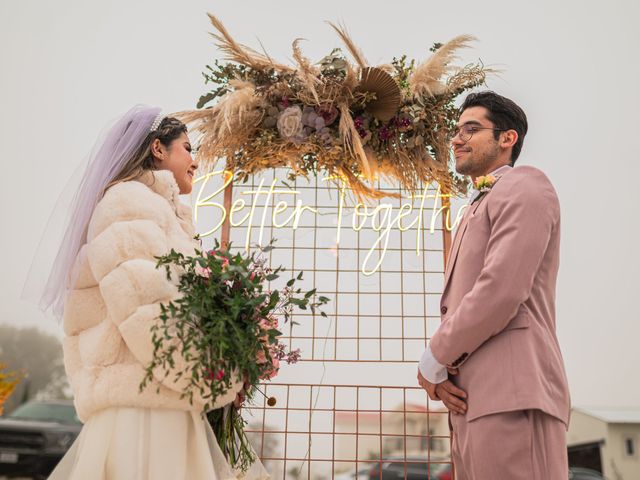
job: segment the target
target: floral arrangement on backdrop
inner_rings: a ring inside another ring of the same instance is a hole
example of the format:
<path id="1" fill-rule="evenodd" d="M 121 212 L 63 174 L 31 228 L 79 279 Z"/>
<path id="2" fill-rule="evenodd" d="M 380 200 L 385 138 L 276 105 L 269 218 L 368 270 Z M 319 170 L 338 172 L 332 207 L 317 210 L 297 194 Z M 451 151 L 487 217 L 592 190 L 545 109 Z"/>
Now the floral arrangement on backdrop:
<path id="1" fill-rule="evenodd" d="M 210 410 L 217 398 L 227 392 L 234 381 L 242 380 L 249 395 L 259 391 L 260 382 L 272 379 L 278 374 L 281 362 L 296 363 L 300 357 L 300 350 L 290 350 L 280 339 L 282 326 L 289 322 L 295 308 L 326 316 L 318 307 L 329 302 L 328 298 L 316 295 L 316 289 L 304 292 L 295 284 L 302 279 L 302 272 L 290 279 L 282 289 L 270 289 L 268 284 L 280 276 L 283 269 L 269 267 L 263 254 L 231 254 L 228 248 L 222 249 L 216 244 L 214 251 L 197 251 L 195 256 L 186 256 L 172 250 L 168 255 L 157 257 L 157 267 L 165 269 L 169 280 L 179 272 L 178 299 L 162 304 L 158 322 L 151 329 L 154 348 L 153 359 L 146 367 L 146 374 L 139 388 L 146 389 L 157 375 L 163 375 L 183 384 L 182 396 L 193 402 L 194 395 L 204 400 L 208 418 L 224 455 L 235 468 L 245 471 L 256 458 L 244 431 L 246 422 L 233 404 L 223 408 Z M 269 252 L 274 246 L 261 247 L 261 252 Z M 274 399 L 269 399 L 269 405 L 273 406 Z"/>
<path id="2" fill-rule="evenodd" d="M 381 178 L 395 180 L 405 191 L 416 192 L 423 183 L 438 182 L 444 192 L 456 195 L 467 193 L 468 179 L 456 175 L 450 167 L 449 143 L 458 114 L 454 102 L 460 94 L 484 83 L 487 73 L 492 72 L 480 63 L 457 67 L 452 66 L 457 50 L 467 47 L 474 38 L 467 35 L 459 36 L 444 44 L 434 44 L 429 59 L 420 63 L 402 56 L 385 65 L 371 66 L 343 27 L 330 24 L 342 40 L 353 61 L 349 60 L 338 47 L 315 64 L 301 53 L 300 38 L 292 42 L 294 65 L 280 64 L 268 56 L 236 42 L 218 18 L 208 14 L 216 32 L 212 34 L 228 63 L 216 61 L 204 73 L 205 81 L 212 87 L 197 103 L 198 110 L 179 112 L 178 116 L 200 134 L 198 157 L 203 165 L 213 165 L 220 159 L 226 159 L 226 168 L 234 172 L 240 181 L 268 168 L 290 167 L 290 177 L 314 175 L 322 171 L 329 177 L 344 179 L 358 198 L 379 198 L 390 193 L 378 191 L 375 180 Z"/>

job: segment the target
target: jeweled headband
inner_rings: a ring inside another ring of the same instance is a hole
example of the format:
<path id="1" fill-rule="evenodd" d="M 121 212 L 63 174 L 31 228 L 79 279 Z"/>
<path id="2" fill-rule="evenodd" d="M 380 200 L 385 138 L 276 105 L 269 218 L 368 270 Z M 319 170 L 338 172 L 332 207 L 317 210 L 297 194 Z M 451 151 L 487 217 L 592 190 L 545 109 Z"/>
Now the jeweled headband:
<path id="1" fill-rule="evenodd" d="M 150 130 L 148 131 L 152 132 L 156 131 L 159 127 L 161 123 L 164 118 L 164 116 L 161 112 L 155 119 L 151 125 Z"/>

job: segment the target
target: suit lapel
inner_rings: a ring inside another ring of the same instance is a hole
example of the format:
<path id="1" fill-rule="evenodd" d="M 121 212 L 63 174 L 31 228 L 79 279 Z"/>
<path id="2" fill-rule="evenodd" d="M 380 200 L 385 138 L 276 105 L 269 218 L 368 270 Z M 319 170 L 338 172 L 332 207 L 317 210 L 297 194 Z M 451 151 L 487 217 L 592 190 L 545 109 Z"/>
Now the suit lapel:
<path id="1" fill-rule="evenodd" d="M 486 197 L 488 192 L 481 192 L 472 203 L 464 214 L 463 219 L 455 235 L 451 250 L 445 270 L 445 278 L 444 282 L 443 293 L 447 288 L 458 254 L 469 221 L 479 207 L 482 202 Z M 507 166 L 503 166 L 492 173 L 496 176 L 496 182 L 500 180 L 500 178 L 511 171 L 513 167 Z"/>
<path id="2" fill-rule="evenodd" d="M 455 235 L 448 261 L 445 270 L 444 290 L 446 289 L 454 267 L 462 240 L 466 231 L 470 219 L 475 213 L 485 196 L 486 195 L 481 194 L 474 203 L 467 208 L 462 221 Z"/>

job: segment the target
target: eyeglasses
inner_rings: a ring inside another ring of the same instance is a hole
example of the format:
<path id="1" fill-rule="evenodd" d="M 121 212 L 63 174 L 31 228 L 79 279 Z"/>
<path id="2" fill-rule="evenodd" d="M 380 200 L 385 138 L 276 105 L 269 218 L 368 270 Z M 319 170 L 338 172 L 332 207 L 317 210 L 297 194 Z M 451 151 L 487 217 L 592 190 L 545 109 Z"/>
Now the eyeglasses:
<path id="1" fill-rule="evenodd" d="M 507 131 L 504 129 L 489 127 L 481 127 L 474 125 L 464 125 L 454 129 L 450 138 L 451 142 L 457 135 L 462 142 L 468 142 L 472 138 L 473 134 L 480 130 Z"/>

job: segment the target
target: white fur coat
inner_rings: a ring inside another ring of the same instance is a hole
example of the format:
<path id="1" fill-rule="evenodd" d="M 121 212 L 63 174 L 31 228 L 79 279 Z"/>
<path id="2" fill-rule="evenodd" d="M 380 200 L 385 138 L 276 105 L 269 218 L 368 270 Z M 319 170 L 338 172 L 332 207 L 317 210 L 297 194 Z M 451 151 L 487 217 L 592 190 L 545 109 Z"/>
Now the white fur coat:
<path id="1" fill-rule="evenodd" d="M 114 406 L 161 408 L 202 411 L 204 402 L 195 396 L 192 405 L 186 398 L 180 399 L 184 384 L 174 382 L 172 376 L 157 375 L 156 382 L 140 392 L 139 386 L 144 374 L 144 368 L 152 358 L 153 349 L 150 328 L 157 320 L 161 304 L 177 297 L 177 287 L 168 280 L 164 269 L 156 269 L 155 256 L 167 254 L 171 248 L 190 256 L 198 246 L 195 240 L 190 208 L 180 202 L 178 187 L 171 171 L 147 171 L 139 179 L 120 183 L 110 188 L 96 207 L 88 227 L 87 242 L 80 250 L 74 269 L 75 288 L 68 295 L 64 312 L 64 351 L 65 365 L 71 384 L 79 417 L 85 422 L 95 411 Z M 216 401 L 216 408 L 233 401 L 242 384 L 236 381 L 231 390 Z"/>

